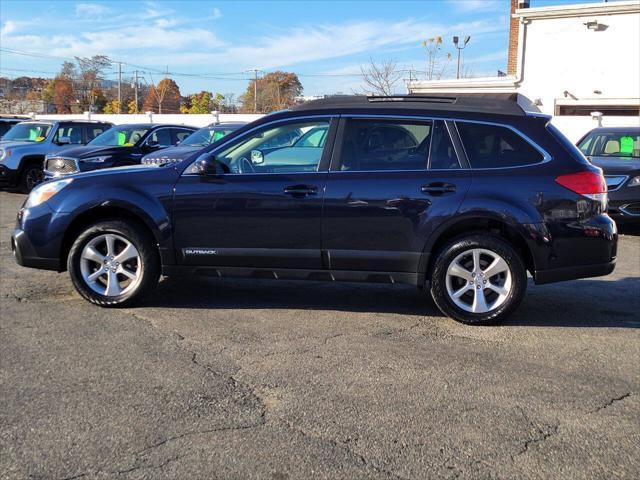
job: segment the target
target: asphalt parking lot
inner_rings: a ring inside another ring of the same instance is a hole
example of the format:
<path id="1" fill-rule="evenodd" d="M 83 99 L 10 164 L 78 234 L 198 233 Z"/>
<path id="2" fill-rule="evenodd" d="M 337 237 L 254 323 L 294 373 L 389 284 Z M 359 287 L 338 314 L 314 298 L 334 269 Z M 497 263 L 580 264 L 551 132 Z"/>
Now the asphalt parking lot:
<path id="1" fill-rule="evenodd" d="M 174 478 L 178 479 L 437 478 L 639 478 L 640 467 L 640 231 L 621 236 L 617 271 L 606 277 L 531 288 L 519 312 L 501 327 L 466 327 L 443 317 L 423 294 L 411 287 L 192 278 L 163 281 L 152 298 L 137 309 L 107 310 L 89 305 L 74 292 L 67 275 L 20 268 L 11 257 L 9 236 L 24 196 L 4 192 L 0 194 L 0 479 Z"/>

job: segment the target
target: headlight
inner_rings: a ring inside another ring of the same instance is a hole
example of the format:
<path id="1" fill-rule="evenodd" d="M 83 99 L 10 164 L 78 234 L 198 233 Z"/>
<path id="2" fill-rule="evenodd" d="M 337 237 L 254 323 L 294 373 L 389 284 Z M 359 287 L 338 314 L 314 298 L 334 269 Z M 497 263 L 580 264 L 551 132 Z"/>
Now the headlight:
<path id="1" fill-rule="evenodd" d="M 640 176 L 638 176 L 631 178 L 632 179 L 628 182 L 627 186 L 630 187 L 640 186 Z"/>
<path id="2" fill-rule="evenodd" d="M 109 156 L 98 156 L 79 160 L 81 161 L 89 163 L 102 163 L 106 161 L 112 157 Z"/>
<path id="3" fill-rule="evenodd" d="M 145 165 L 162 166 L 179 162 L 182 159 L 172 158 L 167 158 L 163 157 L 161 158 L 144 158 L 141 163 Z"/>
<path id="4" fill-rule="evenodd" d="M 11 156 L 11 149 L 6 149 L 0 148 L 0 161 L 2 161 L 6 158 L 10 156 Z"/>
<path id="5" fill-rule="evenodd" d="M 63 179 L 61 180 L 46 182 L 34 188 L 31 192 L 25 204 L 24 208 L 32 208 L 50 199 L 70 183 L 71 183 L 73 179 Z"/>

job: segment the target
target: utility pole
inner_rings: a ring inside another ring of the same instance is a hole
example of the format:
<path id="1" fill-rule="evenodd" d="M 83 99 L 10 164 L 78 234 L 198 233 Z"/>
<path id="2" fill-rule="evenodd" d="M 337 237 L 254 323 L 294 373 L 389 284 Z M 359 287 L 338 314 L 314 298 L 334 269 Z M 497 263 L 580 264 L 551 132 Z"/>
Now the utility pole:
<path id="1" fill-rule="evenodd" d="M 258 85 L 258 73 L 261 71 L 258 69 L 250 69 L 242 72 L 245 73 L 253 72 L 254 76 L 254 113 L 258 113 L 257 103 Z"/>
<path id="2" fill-rule="evenodd" d="M 121 99 L 122 101 L 121 94 L 122 72 L 122 62 L 118 62 L 118 112 L 120 115 L 121 111 Z"/>
<path id="3" fill-rule="evenodd" d="M 457 74 L 456 78 L 459 79 L 460 77 L 460 66 L 461 52 L 467 45 L 471 37 L 467 35 L 464 39 L 464 42 L 462 46 L 459 45 L 459 39 L 458 35 L 453 37 L 453 42 L 455 46 L 458 51 L 457 64 Z"/>
<path id="4" fill-rule="evenodd" d="M 134 72 L 134 91 L 135 107 L 135 111 L 137 114 L 139 110 L 138 105 L 138 72 L 136 69 Z"/>
<path id="5" fill-rule="evenodd" d="M 258 74 L 258 70 L 254 68 L 254 113 L 257 113 L 257 90 Z"/>

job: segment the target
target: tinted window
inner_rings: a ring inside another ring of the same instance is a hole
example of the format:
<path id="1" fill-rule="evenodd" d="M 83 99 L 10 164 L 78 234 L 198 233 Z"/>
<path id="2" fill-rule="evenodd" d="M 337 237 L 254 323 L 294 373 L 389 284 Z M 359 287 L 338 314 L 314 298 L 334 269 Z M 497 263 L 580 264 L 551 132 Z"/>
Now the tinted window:
<path id="1" fill-rule="evenodd" d="M 458 158 L 448 131 L 444 122 L 442 121 L 436 121 L 434 126 L 433 137 L 431 145 L 430 165 L 430 169 L 434 170 L 453 169 L 457 169 L 461 168 Z"/>
<path id="2" fill-rule="evenodd" d="M 87 141 L 91 141 L 102 133 L 110 128 L 111 127 L 105 126 L 96 126 L 90 125 L 88 126 L 87 127 Z"/>
<path id="3" fill-rule="evenodd" d="M 70 144 L 84 144 L 83 135 L 83 126 L 79 125 L 63 125 L 58 128 L 55 135 L 53 141 L 58 142 L 60 138 L 64 137 L 68 137 L 70 141 Z"/>
<path id="4" fill-rule="evenodd" d="M 324 147 L 324 142 L 320 142 L 316 145 L 297 146 L 296 140 L 304 137 L 307 133 L 316 131 L 320 129 L 328 129 L 330 123 L 326 120 L 305 121 L 275 126 L 269 126 L 240 138 L 216 155 L 216 159 L 226 164 L 232 173 L 287 173 L 316 172 L 320 162 Z"/>
<path id="5" fill-rule="evenodd" d="M 472 168 L 498 168 L 529 165 L 544 161 L 543 155 L 519 135 L 509 128 L 493 125 L 460 122 L 456 122 L 466 153 Z"/>
<path id="6" fill-rule="evenodd" d="M 352 171 L 379 170 L 413 170 L 426 168 L 432 126 L 432 122 L 414 122 L 387 120 L 363 120 L 351 119 L 346 122 L 341 149 L 341 170 Z"/>
<path id="7" fill-rule="evenodd" d="M 234 128 L 226 128 L 223 126 L 217 126 L 213 127 L 206 127 L 198 130 L 189 135 L 185 140 L 181 142 L 182 145 L 191 146 L 205 146 L 219 140 L 236 129 Z"/>
<path id="8" fill-rule="evenodd" d="M 193 133 L 193 131 L 184 129 L 172 129 L 173 135 L 173 139 L 172 144 L 176 145 L 179 141 L 181 143 L 188 137 Z"/>
<path id="9" fill-rule="evenodd" d="M 114 126 L 95 138 L 95 139 L 89 143 L 93 146 L 117 146 L 130 147 L 136 145 L 144 136 L 147 132 L 148 128 L 132 126 Z"/>
<path id="10" fill-rule="evenodd" d="M 167 147 L 172 145 L 171 133 L 171 129 L 166 128 L 162 128 L 155 131 L 151 134 L 146 142 L 153 141 L 157 142 L 159 146 L 163 147 Z"/>

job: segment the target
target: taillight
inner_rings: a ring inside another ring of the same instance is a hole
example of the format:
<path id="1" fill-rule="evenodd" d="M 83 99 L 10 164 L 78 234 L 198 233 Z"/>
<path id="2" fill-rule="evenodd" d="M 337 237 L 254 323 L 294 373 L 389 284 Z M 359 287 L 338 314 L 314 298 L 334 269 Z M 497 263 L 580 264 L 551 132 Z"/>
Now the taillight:
<path id="1" fill-rule="evenodd" d="M 605 210 L 608 202 L 607 187 L 606 181 L 602 172 L 586 171 L 574 173 L 557 176 L 555 180 L 558 184 L 576 193 L 601 203 L 603 210 Z"/>
<path id="2" fill-rule="evenodd" d="M 576 193 L 587 196 L 603 193 L 607 193 L 607 187 L 605 179 L 602 173 L 598 173 L 590 171 L 584 171 L 575 173 L 558 176 L 555 180 L 556 182 L 566 188 Z"/>

